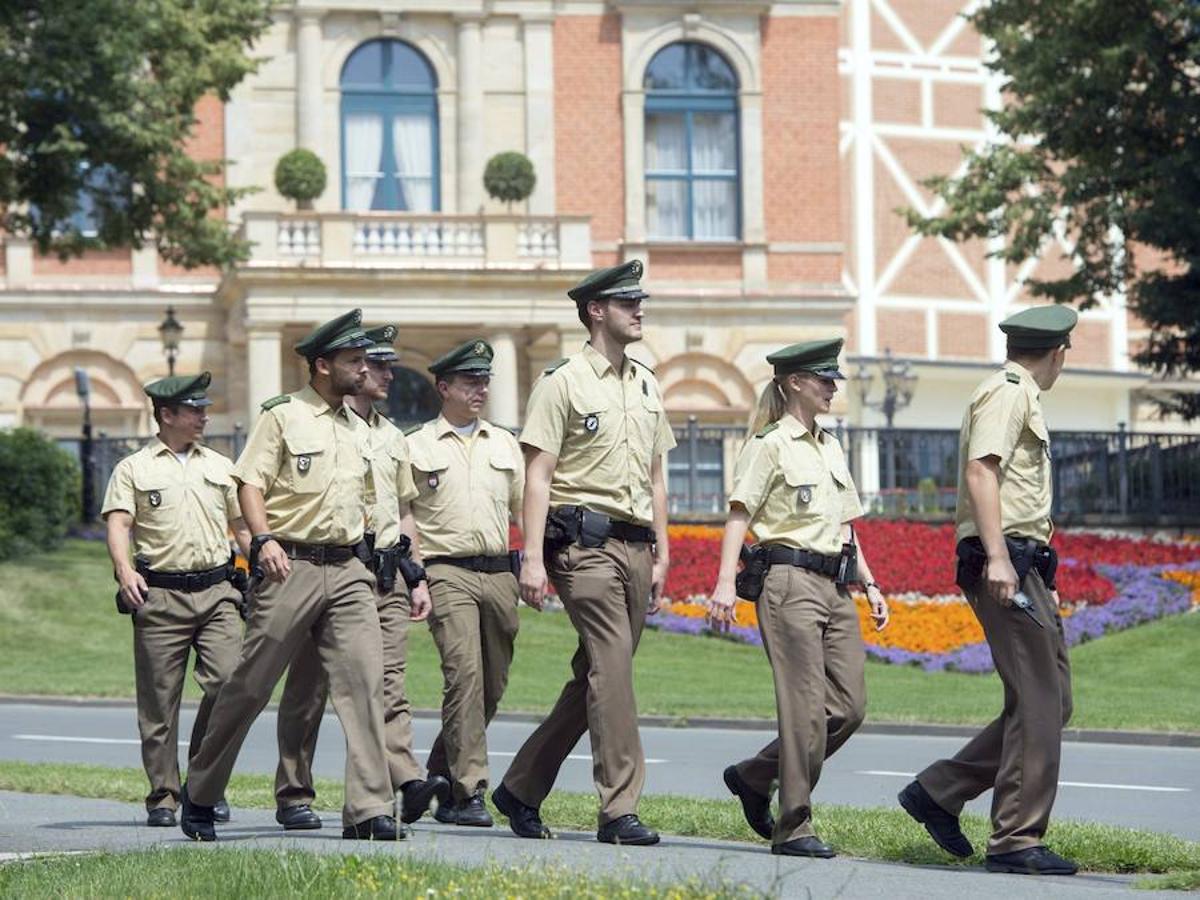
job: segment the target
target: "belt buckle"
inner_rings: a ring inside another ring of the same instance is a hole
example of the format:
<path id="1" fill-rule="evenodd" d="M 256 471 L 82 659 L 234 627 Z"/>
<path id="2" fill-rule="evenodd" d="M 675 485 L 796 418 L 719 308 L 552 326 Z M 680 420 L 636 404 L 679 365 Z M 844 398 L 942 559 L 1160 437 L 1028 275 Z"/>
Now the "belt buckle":
<path id="1" fill-rule="evenodd" d="M 326 549 L 324 545 L 316 545 L 311 547 L 312 557 L 311 561 L 315 564 L 320 565 L 326 565 Z"/>
<path id="2" fill-rule="evenodd" d="M 200 576 L 198 574 L 189 572 L 184 576 L 184 588 L 185 592 L 194 592 L 199 589 Z"/>

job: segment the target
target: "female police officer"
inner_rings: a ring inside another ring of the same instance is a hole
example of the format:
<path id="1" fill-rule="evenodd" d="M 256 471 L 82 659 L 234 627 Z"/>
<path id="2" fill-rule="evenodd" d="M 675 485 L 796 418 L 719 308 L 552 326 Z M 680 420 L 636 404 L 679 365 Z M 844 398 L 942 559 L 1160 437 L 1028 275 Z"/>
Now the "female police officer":
<path id="1" fill-rule="evenodd" d="M 815 417 L 828 411 L 840 377 L 836 362 L 843 342 L 839 339 L 794 344 L 766 357 L 775 373 L 759 401 L 752 432 L 737 461 L 718 578 L 708 605 L 708 617 L 718 628 L 732 621 L 735 599 L 735 570 L 748 528 L 758 541 L 741 584 L 743 596 L 755 593 L 754 575 L 760 576 L 757 610 L 761 633 L 774 675 L 779 736 L 756 755 L 724 770 L 725 785 L 741 800 L 748 824 L 761 836 L 772 841 L 772 854 L 827 858 L 835 853 L 813 833 L 810 797 L 825 758 L 837 750 L 861 724 L 865 712 L 864 651 L 856 609 L 844 585 L 859 578 L 865 584 L 876 629 L 884 628 L 889 618 L 886 603 L 859 548 L 855 575 L 853 530 L 848 522 L 864 513 L 840 446 L 833 435 L 816 424 Z M 780 816 L 777 824 L 770 814 L 769 797 L 773 780 L 780 781 Z"/>

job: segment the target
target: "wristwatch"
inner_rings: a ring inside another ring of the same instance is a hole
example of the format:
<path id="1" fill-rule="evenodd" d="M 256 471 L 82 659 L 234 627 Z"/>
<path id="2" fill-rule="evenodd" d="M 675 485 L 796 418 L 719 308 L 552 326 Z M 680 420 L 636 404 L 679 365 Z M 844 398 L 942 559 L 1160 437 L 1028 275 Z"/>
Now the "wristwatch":
<path id="1" fill-rule="evenodd" d="M 863 582 L 863 587 L 864 591 L 872 587 L 874 587 L 882 592 L 882 588 L 877 582 L 873 581 Z"/>
<path id="2" fill-rule="evenodd" d="M 250 543 L 251 554 L 257 556 L 264 544 L 277 538 L 271 533 L 263 533 L 253 537 Z"/>

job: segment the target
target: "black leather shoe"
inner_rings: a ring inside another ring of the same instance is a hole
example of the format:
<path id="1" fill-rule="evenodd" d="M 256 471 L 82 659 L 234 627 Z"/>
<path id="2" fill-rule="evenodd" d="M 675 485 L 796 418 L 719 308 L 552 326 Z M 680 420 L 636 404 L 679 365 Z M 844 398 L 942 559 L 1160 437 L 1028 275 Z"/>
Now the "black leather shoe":
<path id="1" fill-rule="evenodd" d="M 275 817 L 277 822 L 283 826 L 284 830 L 314 830 L 322 828 L 322 820 L 311 808 L 307 803 L 277 810 Z"/>
<path id="2" fill-rule="evenodd" d="M 492 792 L 492 801 L 499 811 L 509 819 L 510 827 L 514 834 L 522 838 L 541 839 L 553 838 L 553 833 L 543 824 L 538 808 L 527 806 L 520 801 L 502 784 Z"/>
<path id="3" fill-rule="evenodd" d="M 641 823 L 637 815 L 631 814 L 626 814 L 600 827 L 597 833 L 597 840 L 606 843 L 637 846 L 645 846 L 657 844 L 660 839 L 659 834 Z"/>
<path id="4" fill-rule="evenodd" d="M 439 804 L 433 815 L 434 819 L 440 823 L 445 824 L 457 824 L 457 810 L 455 804 L 448 801 Z"/>
<path id="5" fill-rule="evenodd" d="M 344 828 L 342 836 L 345 839 L 352 839 L 378 841 L 396 841 L 405 839 L 406 835 L 403 829 L 398 829 L 394 817 L 381 815 Z"/>
<path id="6" fill-rule="evenodd" d="M 899 804 L 913 819 L 922 824 L 935 843 L 945 851 L 959 858 L 966 858 L 974 854 L 974 849 L 961 830 L 959 818 L 948 813 L 938 805 L 918 781 L 914 780 L 905 787 L 898 795 Z"/>
<path id="7" fill-rule="evenodd" d="M 771 840 L 776 823 L 770 811 L 770 802 L 769 798 L 754 792 L 743 780 L 738 773 L 735 766 L 729 766 L 724 770 L 723 779 L 726 786 L 741 802 L 745 819 L 754 832 L 766 840 Z"/>
<path id="8" fill-rule="evenodd" d="M 222 797 L 214 807 L 214 821 L 217 823 L 227 823 L 231 821 L 231 810 L 225 797 Z"/>
<path id="9" fill-rule="evenodd" d="M 175 813 L 171 808 L 159 807 L 149 811 L 146 824 L 151 827 L 173 827 L 177 824 Z"/>
<path id="10" fill-rule="evenodd" d="M 773 845 L 771 849 L 772 854 L 777 855 L 818 858 L 832 858 L 836 856 L 835 851 L 815 836 L 805 836 L 779 844 Z"/>
<path id="11" fill-rule="evenodd" d="M 217 840 L 214 825 L 214 807 L 206 806 L 192 803 L 189 797 L 186 782 L 181 789 L 181 807 L 179 824 L 184 834 L 194 840 L 204 842 L 212 842 Z"/>
<path id="12" fill-rule="evenodd" d="M 1040 845 L 1022 850 L 1001 854 L 990 854 L 985 857 L 985 868 L 990 872 L 1036 875 L 1054 875 L 1067 876 L 1076 874 L 1078 867 L 1074 862 L 1064 858 Z"/>
<path id="13" fill-rule="evenodd" d="M 456 804 L 454 813 L 456 824 L 462 826 L 485 827 L 493 827 L 493 820 L 485 805 L 483 789 L 479 789 L 470 797 Z"/>
<path id="14" fill-rule="evenodd" d="M 424 781 L 418 779 L 408 782 L 401 786 L 401 821 L 406 824 L 410 824 L 418 820 L 428 809 L 433 800 L 437 799 L 440 808 L 448 803 L 451 792 L 451 786 L 447 779 L 439 775 L 432 775 Z"/>

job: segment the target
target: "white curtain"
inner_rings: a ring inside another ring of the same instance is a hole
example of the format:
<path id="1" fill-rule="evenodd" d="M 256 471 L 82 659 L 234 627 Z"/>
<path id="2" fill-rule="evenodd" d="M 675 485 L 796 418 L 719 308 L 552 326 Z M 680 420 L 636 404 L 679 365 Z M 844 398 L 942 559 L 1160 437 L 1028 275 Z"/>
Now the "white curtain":
<path id="1" fill-rule="evenodd" d="M 682 114 L 648 114 L 646 118 L 645 131 L 645 168 L 647 173 L 664 172 L 687 172 L 687 138 L 684 118 Z"/>
<path id="2" fill-rule="evenodd" d="M 692 137 L 693 169 L 696 174 L 722 175 L 727 177 L 719 180 L 699 179 L 693 182 L 694 232 L 696 239 L 737 238 L 737 162 L 736 117 L 727 113 L 696 113 L 693 117 Z"/>
<path id="3" fill-rule="evenodd" d="M 414 212 L 430 212 L 433 207 L 432 119 L 426 114 L 398 115 L 393 119 L 393 141 L 396 170 L 402 192 L 401 207 Z"/>
<path id="4" fill-rule="evenodd" d="M 365 211 L 371 208 L 377 182 L 381 175 L 383 136 L 383 122 L 380 114 L 368 113 L 351 113 L 346 116 L 345 129 L 346 150 L 345 155 L 347 194 L 346 192 L 346 208 L 353 211 Z"/>
<path id="5" fill-rule="evenodd" d="M 678 113 L 668 114 L 650 114 L 646 116 L 645 133 L 646 207 L 648 231 L 651 237 L 670 238 L 687 237 L 687 186 L 685 181 L 654 178 L 654 174 L 664 173 L 685 174 L 687 170 L 687 136 L 684 116 Z"/>

